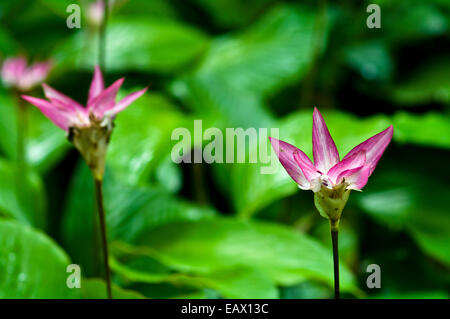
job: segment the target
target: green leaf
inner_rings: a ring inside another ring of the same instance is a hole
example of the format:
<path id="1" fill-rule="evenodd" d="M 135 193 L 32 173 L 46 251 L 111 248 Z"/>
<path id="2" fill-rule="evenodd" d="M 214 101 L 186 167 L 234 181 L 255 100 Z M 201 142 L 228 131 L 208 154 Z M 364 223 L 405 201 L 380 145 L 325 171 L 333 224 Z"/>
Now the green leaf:
<path id="1" fill-rule="evenodd" d="M 87 279 L 86 277 L 81 280 L 81 299 L 106 299 L 106 285 L 104 281 L 100 279 L 94 278 Z M 138 292 L 124 289 L 114 284 L 112 286 L 112 293 L 113 299 L 145 299 L 145 297 Z"/>
<path id="2" fill-rule="evenodd" d="M 347 64 L 358 72 L 365 79 L 371 81 L 385 81 L 391 78 L 393 69 L 393 60 L 386 44 L 380 41 L 372 41 L 370 42 L 353 45 L 346 49 L 344 56 Z"/>
<path id="3" fill-rule="evenodd" d="M 393 293 L 386 293 L 380 294 L 375 296 L 376 299 L 446 299 L 450 298 L 448 292 L 444 291 L 413 291 L 415 292 Z"/>
<path id="4" fill-rule="evenodd" d="M 0 27 L 0 57 L 5 58 L 10 55 L 12 55 L 16 53 L 18 48 L 18 44 L 16 42 L 12 37 L 7 30 L 2 27 Z M 0 10 L 0 20 L 2 13 L 0 8 Z"/>
<path id="5" fill-rule="evenodd" d="M 434 5 L 430 3 L 412 3 L 409 1 L 405 1 L 402 3 L 394 6 L 391 10 L 386 11 L 390 13 L 385 17 L 385 21 L 383 27 L 389 40 L 395 44 L 421 40 L 430 37 L 442 35 L 448 32 L 449 26 L 448 20 L 445 14 Z"/>
<path id="6" fill-rule="evenodd" d="M 244 266 L 256 269 L 279 285 L 291 285 L 302 281 L 308 278 L 318 280 L 332 285 L 333 281 L 332 268 L 332 256 L 329 251 L 312 239 L 285 226 L 252 221 L 241 221 L 225 218 L 215 218 L 215 219 L 192 222 L 174 223 L 155 229 L 151 232 L 145 234 L 136 242 L 146 253 L 167 265 L 181 272 L 203 274 L 231 267 Z M 341 285 L 344 292 L 355 288 L 353 279 L 351 274 L 345 266 L 341 265 Z"/>
<path id="7" fill-rule="evenodd" d="M 411 106 L 434 102 L 446 103 L 446 104 L 450 103 L 450 80 L 448 75 L 450 72 L 450 59 L 434 59 L 433 61 L 425 64 L 409 76 L 407 80 L 402 83 L 400 83 L 394 87 L 391 94 L 393 99 L 397 102 L 407 106 Z"/>
<path id="8" fill-rule="evenodd" d="M 180 127 L 192 127 L 193 121 L 189 121 L 190 117 L 180 112 L 172 105 L 168 99 L 163 96 L 156 93 L 148 93 L 143 96 L 133 103 L 133 105 L 120 113 L 115 121 L 115 129 L 113 133 L 107 156 L 107 165 L 123 180 L 131 184 L 142 184 L 149 179 L 150 174 L 171 154 L 172 147 L 175 143 L 171 141 L 171 136 L 173 129 Z M 167 183 L 173 183 L 173 181 L 162 181 L 167 188 L 174 187 Z"/>
<path id="9" fill-rule="evenodd" d="M 440 147 L 446 149 L 450 149 L 450 114 L 442 114 L 434 112 L 429 112 L 424 114 L 416 115 L 404 112 L 400 112 L 393 115 L 394 135 L 395 141 L 406 143 L 429 146 Z"/>
<path id="10" fill-rule="evenodd" d="M 68 274 L 65 269 L 70 263 L 69 259 L 62 249 L 58 247 L 55 243 L 44 234 L 24 225 L 10 221 L 0 220 L 0 270 L 0 298 L 56 298 L 61 299 L 78 297 L 79 293 L 79 289 L 71 289 L 67 287 L 66 282 Z"/>
<path id="11" fill-rule="evenodd" d="M 263 98 L 274 93 L 288 84 L 293 83 L 306 73 L 312 60 L 313 50 L 313 37 L 315 21 L 315 14 L 310 10 L 293 6 L 280 5 L 272 9 L 253 25 L 243 32 L 221 36 L 214 39 L 205 57 L 197 69 L 191 73 L 181 77 L 172 83 L 171 89 L 174 94 L 183 100 L 201 115 L 213 113 L 224 119 L 226 125 L 249 127 L 259 127 L 270 126 L 273 122 L 271 114 L 266 109 Z"/>
<path id="12" fill-rule="evenodd" d="M 118 240 L 132 241 L 142 233 L 164 224 L 182 220 L 198 220 L 211 217 L 215 212 L 211 209 L 198 207 L 184 201 L 179 200 L 163 188 L 146 186 L 134 187 L 122 182 L 107 168 L 104 184 L 104 198 L 109 241 Z M 69 195 L 63 219 L 62 235 L 66 247 L 75 261 L 83 265 L 85 270 L 89 275 L 93 268 L 92 259 L 94 255 L 94 221 L 97 215 L 94 199 L 94 188 L 92 175 L 85 163 L 80 162 L 69 188 Z"/>
<path id="13" fill-rule="evenodd" d="M 45 228 L 46 219 L 45 213 L 46 201 L 44 187 L 43 183 L 39 175 L 34 172 L 29 170 L 23 183 L 21 181 L 22 175 L 14 164 L 6 161 L 0 158 L 0 215 L 4 215 L 15 219 L 21 223 L 41 228 Z"/>
<path id="14" fill-rule="evenodd" d="M 424 168 L 413 163 L 407 163 L 403 161 L 401 166 L 378 172 L 372 176 L 370 181 L 363 193 L 359 194 L 355 199 L 362 210 L 379 222 L 395 230 L 403 229 L 407 231 L 427 254 L 449 265 L 450 261 L 450 252 L 447 247 L 450 242 L 450 219 L 447 206 L 443 199 L 450 197 L 450 192 L 442 180 L 436 178 L 428 173 Z M 439 172 L 439 160 L 435 163 L 428 163 Z"/>
<path id="15" fill-rule="evenodd" d="M 246 25 L 248 23 L 270 3 L 270 0 L 250 0 L 246 1 L 234 0 L 217 0 L 213 1 L 205 0 L 193 0 L 199 5 L 212 17 L 217 25 L 228 28 Z"/>
<path id="16" fill-rule="evenodd" d="M 28 104 L 26 106 L 27 125 L 26 132 L 27 163 L 40 172 L 46 172 L 51 168 L 63 157 L 70 146 L 65 136 L 65 132 L 55 125 L 48 119 L 35 107 Z M 3 136 L 0 140 L 0 148 L 9 159 L 15 160 L 17 155 L 17 107 L 12 98 L 4 92 L 0 91 L 0 136 Z"/>
<path id="17" fill-rule="evenodd" d="M 140 71 L 172 72 L 186 66 L 203 52 L 208 44 L 208 38 L 199 31 L 193 28 L 168 19 L 135 17 L 131 18 L 119 18 L 111 20 L 108 24 L 106 43 L 106 63 L 110 72 L 120 72 L 133 70 Z M 84 29 L 76 33 L 54 52 L 53 56 L 59 67 L 64 68 L 72 68 L 77 66 L 85 69 L 92 70 L 93 66 L 98 63 L 98 37 Z"/>
<path id="18" fill-rule="evenodd" d="M 150 265 L 141 259 L 137 264 L 140 267 L 136 269 L 136 259 L 130 264 L 129 260 L 126 266 L 115 261 L 111 265 L 112 269 L 126 280 L 126 282 L 154 283 L 168 283 L 181 288 L 202 289 L 212 289 L 219 292 L 224 298 L 257 298 L 270 299 L 277 298 L 278 292 L 274 283 L 261 272 L 248 267 L 233 267 L 214 271 L 210 273 L 198 274 L 167 272 L 153 272 L 152 263 Z"/>

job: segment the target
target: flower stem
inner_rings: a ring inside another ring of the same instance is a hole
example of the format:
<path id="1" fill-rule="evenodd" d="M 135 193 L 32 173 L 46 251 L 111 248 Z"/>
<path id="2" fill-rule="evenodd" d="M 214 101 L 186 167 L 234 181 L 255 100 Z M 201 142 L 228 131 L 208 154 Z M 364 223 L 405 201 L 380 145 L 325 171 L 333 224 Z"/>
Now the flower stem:
<path id="1" fill-rule="evenodd" d="M 109 10 L 109 0 L 103 0 L 104 4 L 104 15 L 103 20 L 101 23 L 99 31 L 99 65 L 101 70 L 105 73 L 105 68 L 106 68 L 105 64 L 106 56 L 106 29 L 108 20 Z"/>
<path id="2" fill-rule="evenodd" d="M 333 253 L 334 275 L 334 287 L 335 299 L 340 299 L 339 278 L 339 262 L 338 241 L 338 227 L 331 221 L 330 220 L 331 232 L 332 241 Z"/>
<path id="3" fill-rule="evenodd" d="M 109 263 L 109 259 L 107 239 L 106 225 L 105 218 L 105 214 L 103 202 L 102 180 L 94 177 L 95 185 L 95 192 L 97 205 L 99 216 L 101 236 L 102 241 L 103 255 L 104 262 L 107 291 L 107 295 L 108 299 L 112 299 L 111 283 L 111 279 Z"/>

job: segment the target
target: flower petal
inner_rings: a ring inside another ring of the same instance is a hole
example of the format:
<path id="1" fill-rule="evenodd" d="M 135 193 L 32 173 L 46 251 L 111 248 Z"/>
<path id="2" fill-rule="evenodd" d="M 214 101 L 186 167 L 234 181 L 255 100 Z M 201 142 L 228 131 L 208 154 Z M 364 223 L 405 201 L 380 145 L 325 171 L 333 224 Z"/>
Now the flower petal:
<path id="1" fill-rule="evenodd" d="M 39 84 L 44 81 L 47 76 L 49 71 L 53 64 L 49 61 L 46 62 L 42 62 L 33 64 L 27 69 L 25 71 L 23 75 L 20 79 L 18 85 L 22 90 L 28 90 Z"/>
<path id="2" fill-rule="evenodd" d="M 366 155 L 364 150 L 362 150 L 344 159 L 335 165 L 328 171 L 327 175 L 331 180 L 335 184 L 339 184 L 342 178 L 340 174 L 345 171 L 350 170 L 357 168 L 361 168 L 366 162 Z"/>
<path id="3" fill-rule="evenodd" d="M 298 164 L 294 159 L 294 152 L 297 151 L 304 154 L 301 150 L 290 144 L 274 138 L 269 137 L 270 142 L 278 157 L 282 165 L 293 180 L 302 188 L 309 189 L 309 183 Z M 312 166 L 312 162 L 308 159 L 309 162 Z M 308 157 L 305 155 L 306 159 Z"/>
<path id="4" fill-rule="evenodd" d="M 370 175 L 370 171 L 371 169 L 370 165 L 365 165 L 365 166 L 358 168 L 348 170 L 341 173 L 338 178 L 345 178 L 345 182 L 349 183 L 349 186 L 347 186 L 347 189 L 350 189 L 361 190 L 366 184 Z"/>
<path id="5" fill-rule="evenodd" d="M 44 92 L 45 96 L 51 101 L 53 105 L 57 107 L 74 111 L 80 111 L 84 113 L 85 112 L 85 108 L 80 104 L 74 100 L 67 96 L 61 93 L 48 85 L 44 83 L 42 85 Z"/>
<path id="6" fill-rule="evenodd" d="M 88 105 L 88 110 L 91 111 L 91 109 L 98 118 L 102 118 L 106 110 L 110 109 L 114 106 L 116 97 L 119 89 L 124 81 L 124 78 L 121 78 L 116 81 L 110 86 L 101 93 L 97 97 L 93 99 L 92 104 Z"/>
<path id="7" fill-rule="evenodd" d="M 120 112 L 126 108 L 133 102 L 141 96 L 147 91 L 148 87 L 128 95 L 122 99 L 111 108 L 104 111 L 107 113 L 113 116 Z"/>
<path id="8" fill-rule="evenodd" d="M 77 122 L 77 118 L 75 114 L 70 111 L 72 110 L 66 110 L 56 107 L 49 102 L 45 100 L 29 96 L 23 95 L 22 94 L 22 98 L 31 104 L 39 108 L 42 113 L 48 118 L 56 125 L 62 129 L 67 131 L 72 124 Z"/>
<path id="9" fill-rule="evenodd" d="M 97 64 L 94 69 L 94 73 L 92 81 L 90 86 L 87 105 L 89 107 L 92 103 L 95 98 L 104 90 L 104 83 L 103 78 L 100 67 Z"/>
<path id="10" fill-rule="evenodd" d="M 393 132 L 393 126 L 391 125 L 390 127 L 368 139 L 351 150 L 343 159 L 346 159 L 363 150 L 365 151 L 366 155 L 366 163 L 369 167 L 369 176 L 371 175 L 383 153 L 386 148 L 390 142 L 392 138 Z"/>
<path id="11" fill-rule="evenodd" d="M 329 132 L 324 120 L 322 116 L 315 106 L 313 116 L 313 129 L 312 138 L 313 148 L 314 166 L 318 169 L 324 174 L 340 160 L 338 151 L 334 142 Z"/>
<path id="12" fill-rule="evenodd" d="M 17 57 L 19 58 L 9 58 L 5 60 L 2 66 L 2 78 L 5 84 L 12 85 L 13 85 L 17 84 L 25 71 L 26 67 L 26 62 L 25 58 L 21 57 Z"/>
<path id="13" fill-rule="evenodd" d="M 309 182 L 319 177 L 320 177 L 321 174 L 317 169 L 311 162 L 305 153 L 304 153 L 299 150 L 295 150 L 294 153 L 294 159 L 298 165 L 301 169 L 304 175 Z"/>

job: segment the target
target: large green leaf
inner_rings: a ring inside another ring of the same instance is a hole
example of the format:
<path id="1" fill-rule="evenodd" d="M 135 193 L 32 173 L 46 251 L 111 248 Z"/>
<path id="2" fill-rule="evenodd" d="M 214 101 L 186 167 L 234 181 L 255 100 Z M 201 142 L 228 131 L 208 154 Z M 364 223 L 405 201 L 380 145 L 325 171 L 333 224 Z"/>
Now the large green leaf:
<path id="1" fill-rule="evenodd" d="M 436 60 L 423 65 L 409 76 L 407 80 L 394 86 L 391 94 L 394 101 L 404 105 L 411 105 L 435 102 L 450 103 L 450 80 L 448 75 L 450 72 L 450 59 L 436 59 Z"/>
<path id="2" fill-rule="evenodd" d="M 43 183 L 39 175 L 30 170 L 26 173 L 20 172 L 17 166 L 0 158 L 0 215 L 4 215 L 15 219 L 21 223 L 41 228 L 44 228 L 46 223 L 45 212 L 46 203 L 45 194 Z"/>
<path id="3" fill-rule="evenodd" d="M 121 179 L 131 184 L 142 184 L 144 180 L 148 182 L 150 173 L 158 167 L 157 165 L 167 158 L 171 154 L 172 147 L 175 143 L 171 141 L 171 134 L 174 129 L 180 127 L 191 127 L 193 123 L 190 118 L 179 111 L 172 105 L 168 99 L 161 95 L 153 93 L 148 93 L 136 101 L 127 109 L 119 114 L 115 122 L 115 129 L 113 133 L 107 156 L 107 164 Z"/>
<path id="4" fill-rule="evenodd" d="M 212 17 L 217 25 L 224 27 L 235 27 L 244 25 L 251 21 L 265 7 L 270 3 L 270 0 L 250 0 L 246 1 L 234 0 L 217 0 L 213 1 L 205 0 L 193 0 L 197 3 Z"/>
<path id="5" fill-rule="evenodd" d="M 396 141 L 405 143 L 429 146 L 440 147 L 446 149 L 450 149 L 450 114 L 433 112 L 417 115 L 411 114 L 404 112 L 399 112 L 393 116 L 392 120 L 394 127 L 394 137 Z"/>
<path id="6" fill-rule="evenodd" d="M 376 220 L 392 229 L 403 229 L 407 231 L 427 254 L 445 263 L 450 266 L 450 252 L 448 248 L 450 241 L 450 216 L 448 212 L 448 207 L 443 200 L 450 195 L 448 187 L 443 180 L 437 179 L 420 167 L 413 164 L 418 162 L 413 160 L 409 164 L 403 161 L 394 168 L 378 172 L 371 179 L 364 192 L 358 196 L 356 200 L 361 209 Z M 439 161 L 434 160 L 427 165 L 433 165 L 434 169 L 439 170 Z"/>
<path id="7" fill-rule="evenodd" d="M 104 281 L 100 279 L 94 278 L 85 278 L 81 280 L 81 299 L 106 299 L 106 285 Z M 112 288 L 112 293 L 113 299 L 143 299 L 146 298 L 139 293 L 134 291 L 128 290 L 123 289 L 113 283 Z"/>
<path id="8" fill-rule="evenodd" d="M 0 298 L 75 298 L 79 296 L 79 289 L 71 289 L 66 285 L 66 281 L 69 274 L 66 269 L 70 262 L 66 254 L 50 239 L 44 234 L 24 225 L 10 221 L 0 220 Z"/>
<path id="9" fill-rule="evenodd" d="M 308 69 L 312 60 L 313 50 L 313 37 L 315 21 L 315 14 L 309 9 L 302 7 L 280 5 L 267 12 L 263 17 L 248 29 L 243 32 L 221 36 L 214 39 L 208 52 L 198 68 L 189 74 L 181 77 L 172 84 L 171 88 L 172 92 L 183 100 L 200 114 L 218 113 L 225 121 L 227 125 L 247 127 L 260 127 L 269 126 L 273 123 L 271 115 L 264 105 L 263 97 L 274 93 L 282 87 L 299 79 Z"/>
<path id="10" fill-rule="evenodd" d="M 410 41 L 417 41 L 429 37 L 442 35 L 447 33 L 449 28 L 449 23 L 448 19 L 443 11 L 429 1 L 424 2 L 420 1 L 413 3 L 410 1 L 404 1 L 401 3 L 391 3 L 393 9 L 385 11 L 384 19 L 382 14 L 382 27 L 386 33 L 387 38 L 395 44 L 404 43 Z"/>
<path id="11" fill-rule="evenodd" d="M 132 241 L 143 232 L 149 231 L 155 227 L 176 221 L 185 220 L 198 220 L 204 218 L 210 218 L 214 213 L 212 209 L 198 207 L 189 203 L 177 199 L 171 194 L 162 188 L 156 187 L 136 187 L 127 185 L 113 175 L 107 170 L 104 182 L 104 197 L 109 240 L 119 240 Z M 92 260 L 95 255 L 94 232 L 94 224 L 97 214 L 95 209 L 93 180 L 91 173 L 84 162 L 80 162 L 69 189 L 69 196 L 65 210 L 62 231 L 62 236 L 67 249 L 75 260 L 84 266 L 89 275 L 93 268 Z"/>
<path id="12" fill-rule="evenodd" d="M 27 159 L 28 163 L 40 172 L 46 172 L 61 159 L 70 146 L 65 137 L 65 132 L 60 129 L 48 119 L 35 107 L 28 104 L 26 106 L 26 120 L 27 126 L 25 130 Z M 3 136 L 0 140 L 0 148 L 7 157 L 14 160 L 16 159 L 17 145 L 17 107 L 14 102 L 13 98 L 4 91 L 0 91 L 0 136 Z"/>
<path id="13" fill-rule="evenodd" d="M 328 250 L 312 239 L 285 226 L 253 221 L 239 221 L 227 218 L 215 218 L 215 219 L 192 222 L 173 223 L 156 229 L 143 235 L 137 242 L 143 251 L 167 265 L 182 272 L 202 274 L 206 274 L 226 268 L 240 266 L 252 267 L 260 271 L 278 284 L 285 285 L 291 285 L 302 281 L 308 278 L 325 282 L 332 285 L 333 281 L 332 268 L 332 256 Z M 343 290 L 347 291 L 355 289 L 353 278 L 351 274 L 345 266 L 341 264 L 341 285 Z"/>
<path id="14" fill-rule="evenodd" d="M 132 17 L 134 18 L 118 18 L 111 21 L 108 25 L 106 41 L 106 63 L 109 71 L 122 71 L 126 70 L 167 72 L 171 72 L 185 66 L 203 52 L 208 44 L 208 40 L 206 36 L 194 28 L 166 19 L 152 17 L 151 19 Z M 98 41 L 97 36 L 83 29 L 76 33 L 65 43 L 56 50 L 53 55 L 59 67 L 73 68 L 75 66 L 91 70 L 93 66 L 98 63 Z"/>
<path id="15" fill-rule="evenodd" d="M 353 45 L 345 49 L 344 57 L 347 64 L 358 72 L 365 79 L 371 81 L 385 81 L 391 78 L 393 70 L 393 59 L 386 44 L 381 41 L 370 41 L 370 42 Z"/>
<path id="16" fill-rule="evenodd" d="M 223 297 L 230 298 L 277 298 L 278 292 L 274 282 L 261 272 L 253 268 L 240 266 L 217 270 L 210 273 L 194 274 L 165 271 L 163 272 L 156 272 L 153 266 L 154 262 L 148 263 L 147 259 L 138 257 L 136 260 L 128 260 L 126 265 L 116 262 L 112 263 L 112 269 L 121 276 L 128 282 L 148 283 L 152 284 L 161 283 L 167 283 L 184 289 L 188 288 L 195 289 L 212 289 L 218 291 Z"/>

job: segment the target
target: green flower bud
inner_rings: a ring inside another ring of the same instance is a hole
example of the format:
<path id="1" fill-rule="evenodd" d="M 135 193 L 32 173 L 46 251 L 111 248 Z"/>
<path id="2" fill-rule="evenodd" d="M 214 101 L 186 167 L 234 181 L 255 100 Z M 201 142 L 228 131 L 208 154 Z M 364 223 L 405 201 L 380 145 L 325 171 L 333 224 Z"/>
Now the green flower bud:
<path id="1" fill-rule="evenodd" d="M 90 116 L 91 125 L 87 127 L 70 127 L 68 138 L 79 151 L 85 160 L 88 166 L 91 170 L 95 178 L 99 180 L 103 179 L 106 155 L 109 142 L 113 127 L 113 123 L 108 119 L 106 118 L 102 121 L 97 120 L 94 116 Z"/>
<path id="2" fill-rule="evenodd" d="M 332 230 L 337 230 L 339 226 L 339 222 L 343 209 L 345 206 L 349 197 L 350 190 L 346 189 L 348 184 L 343 183 L 335 186 L 334 188 L 330 189 L 324 186 L 321 187 L 320 191 L 314 193 L 315 201 L 314 199 L 315 205 L 321 216 L 322 216 L 330 220 L 330 223 Z"/>

